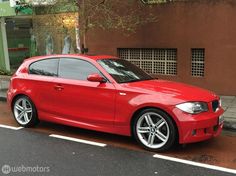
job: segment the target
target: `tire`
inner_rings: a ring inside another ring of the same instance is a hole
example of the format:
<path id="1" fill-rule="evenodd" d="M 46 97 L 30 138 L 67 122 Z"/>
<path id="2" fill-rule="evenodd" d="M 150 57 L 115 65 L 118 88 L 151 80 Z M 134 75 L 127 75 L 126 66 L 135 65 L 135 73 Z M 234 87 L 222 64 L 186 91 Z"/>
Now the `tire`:
<path id="1" fill-rule="evenodd" d="M 36 108 L 33 102 L 27 96 L 21 95 L 14 100 L 12 108 L 14 117 L 17 122 L 20 126 L 28 128 L 28 127 L 32 127 L 36 126 L 39 122 L 39 121 Z"/>
<path id="2" fill-rule="evenodd" d="M 164 112 L 158 109 L 150 108 L 148 109 L 142 110 L 135 118 L 132 127 L 132 131 L 133 135 L 138 143 L 144 148 L 150 151 L 156 152 L 160 152 L 165 151 L 169 149 L 175 144 L 177 137 L 177 130 L 174 123 L 169 115 L 168 115 Z"/>

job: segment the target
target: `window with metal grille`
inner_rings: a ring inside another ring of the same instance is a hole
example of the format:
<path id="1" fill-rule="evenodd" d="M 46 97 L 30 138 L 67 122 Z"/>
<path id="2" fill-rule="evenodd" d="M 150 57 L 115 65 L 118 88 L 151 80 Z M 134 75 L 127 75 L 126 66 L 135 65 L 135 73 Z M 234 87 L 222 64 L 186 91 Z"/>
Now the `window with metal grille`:
<path id="1" fill-rule="evenodd" d="M 120 58 L 125 59 L 131 62 L 144 70 L 149 73 L 154 74 L 172 75 L 176 75 L 177 73 L 177 49 L 148 49 L 128 48 L 119 48 L 118 50 L 118 54 Z"/>
<path id="2" fill-rule="evenodd" d="M 198 77 L 202 77 L 204 76 L 205 60 L 205 49 L 192 49 L 192 76 Z"/>

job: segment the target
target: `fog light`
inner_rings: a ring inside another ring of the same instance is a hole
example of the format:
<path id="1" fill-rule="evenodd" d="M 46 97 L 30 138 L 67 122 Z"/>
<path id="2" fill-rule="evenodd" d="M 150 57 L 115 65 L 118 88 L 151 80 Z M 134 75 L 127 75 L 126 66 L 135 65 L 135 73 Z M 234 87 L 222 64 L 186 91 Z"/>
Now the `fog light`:
<path id="1" fill-rule="evenodd" d="M 192 131 L 192 136 L 195 136 L 196 134 L 196 129 Z"/>
<path id="2" fill-rule="evenodd" d="M 214 132 L 216 132 L 218 129 L 218 125 L 217 125 L 213 127 Z"/>

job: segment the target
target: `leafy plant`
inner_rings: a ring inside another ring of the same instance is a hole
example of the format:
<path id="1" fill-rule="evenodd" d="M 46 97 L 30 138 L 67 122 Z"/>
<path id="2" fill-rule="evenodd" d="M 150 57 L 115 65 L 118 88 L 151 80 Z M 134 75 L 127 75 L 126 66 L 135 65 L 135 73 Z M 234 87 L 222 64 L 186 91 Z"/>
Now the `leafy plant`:
<path id="1" fill-rule="evenodd" d="M 134 0 L 123 1 L 115 0 L 80 0 L 78 4 L 79 14 L 80 37 L 83 42 L 84 49 L 86 46 L 86 42 L 87 38 L 86 37 L 87 33 L 90 29 L 97 28 L 101 28 L 105 30 L 117 30 L 122 31 L 123 34 L 128 35 L 131 33 L 135 33 L 138 27 L 145 24 L 152 22 L 157 22 L 157 17 L 149 10 L 153 6 L 148 6 L 144 4 L 140 1 Z"/>
<path id="2" fill-rule="evenodd" d="M 10 71 L 0 69 L 0 75 L 12 76 L 10 75 L 14 74 Z"/>
<path id="3" fill-rule="evenodd" d="M 86 48 L 87 39 L 87 35 L 88 31 L 94 28 L 100 28 L 104 30 L 117 30 L 122 31 L 123 35 L 128 35 L 131 33 L 135 33 L 137 28 L 142 25 L 152 22 L 157 22 L 157 17 L 153 14 L 151 12 L 152 5 L 146 5 L 140 1 L 134 0 L 121 1 L 119 0 L 58 0 L 56 4 L 50 6 L 38 8 L 34 8 L 33 19 L 39 19 L 37 16 L 40 16 L 40 21 L 46 24 L 52 24 L 54 31 L 66 31 L 66 33 L 70 33 L 74 32 L 75 25 L 71 28 L 65 26 L 60 20 L 64 21 L 63 20 L 58 13 L 65 12 L 73 12 L 77 11 L 79 14 L 78 22 L 79 26 L 79 37 L 82 42 L 82 48 Z M 50 18 L 45 14 L 50 14 Z M 59 23 L 55 24 L 58 20 Z M 45 15 L 38 15 L 43 14 Z"/>

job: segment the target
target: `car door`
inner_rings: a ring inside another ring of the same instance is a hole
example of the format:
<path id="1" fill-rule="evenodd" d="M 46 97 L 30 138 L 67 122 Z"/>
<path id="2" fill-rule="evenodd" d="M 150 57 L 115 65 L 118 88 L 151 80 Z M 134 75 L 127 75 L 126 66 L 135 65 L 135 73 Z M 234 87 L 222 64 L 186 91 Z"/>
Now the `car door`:
<path id="1" fill-rule="evenodd" d="M 61 58 L 59 64 L 58 78 L 54 79 L 55 87 L 55 97 L 57 97 L 56 105 L 58 110 L 57 116 L 62 118 L 64 120 L 70 120 L 82 123 L 86 125 L 113 125 L 114 120 L 115 102 L 115 89 L 113 85 L 109 82 L 103 83 L 95 82 L 91 82 L 87 80 L 89 74 L 97 73 L 101 75 L 101 72 L 91 63 L 85 60 L 72 58 Z"/>
<path id="2" fill-rule="evenodd" d="M 56 109 L 54 105 L 54 100 L 52 96 L 54 92 L 54 87 L 53 89 L 54 84 L 53 80 L 56 76 L 57 78 L 58 65 L 59 59 L 55 58 L 45 58 L 45 59 L 34 62 L 29 66 L 29 72 L 28 77 L 30 78 L 25 81 L 29 81 L 27 85 L 28 85 L 28 90 L 29 94 L 32 94 L 35 98 L 33 99 L 38 111 L 40 118 L 42 115 L 44 119 L 47 115 L 53 114 Z"/>

